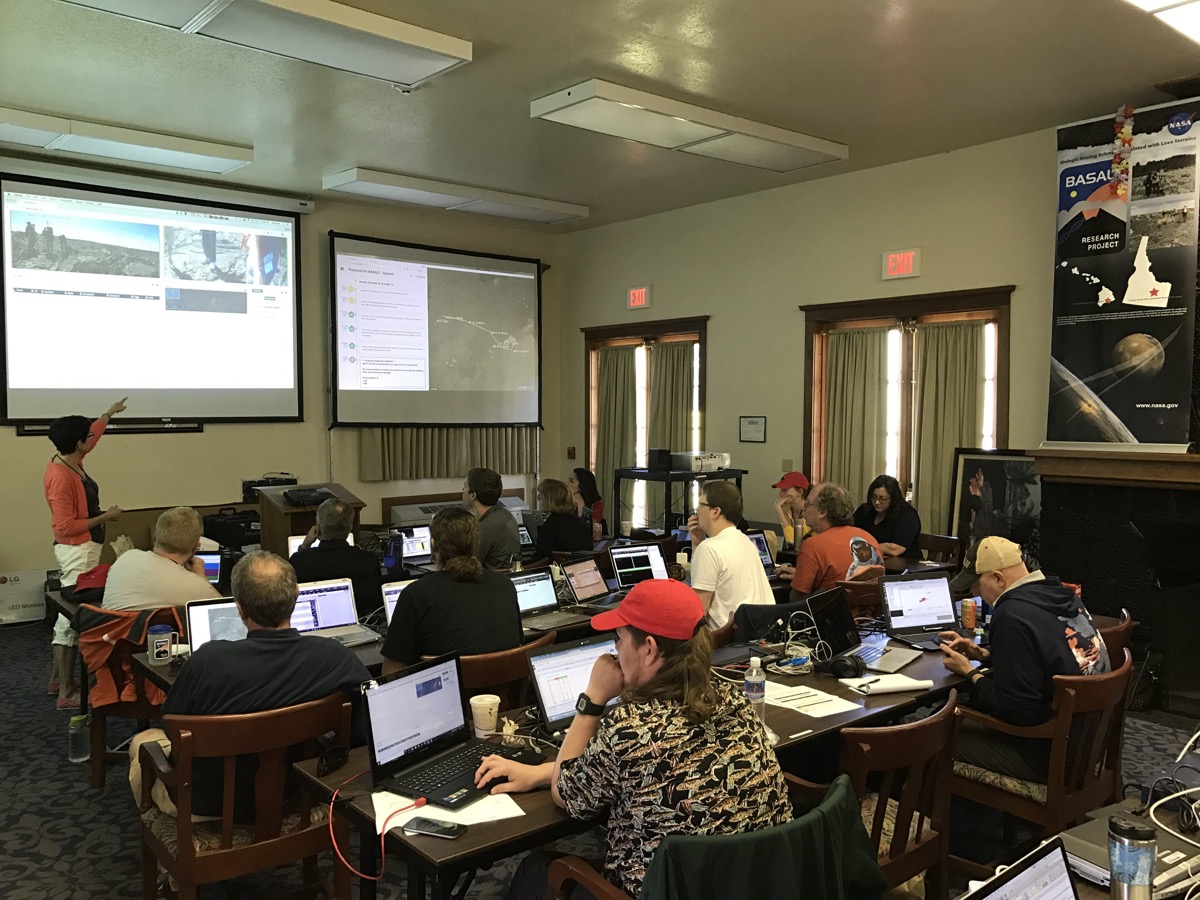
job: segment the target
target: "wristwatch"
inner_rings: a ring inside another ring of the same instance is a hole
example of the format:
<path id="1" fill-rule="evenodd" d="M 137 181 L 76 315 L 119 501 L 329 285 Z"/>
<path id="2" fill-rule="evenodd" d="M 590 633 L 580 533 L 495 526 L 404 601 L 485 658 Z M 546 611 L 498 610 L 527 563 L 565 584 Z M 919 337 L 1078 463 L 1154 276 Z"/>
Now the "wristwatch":
<path id="1" fill-rule="evenodd" d="M 593 703 L 586 693 L 581 693 L 577 699 L 576 708 L 577 714 L 598 717 L 602 715 L 605 709 L 604 705 Z"/>

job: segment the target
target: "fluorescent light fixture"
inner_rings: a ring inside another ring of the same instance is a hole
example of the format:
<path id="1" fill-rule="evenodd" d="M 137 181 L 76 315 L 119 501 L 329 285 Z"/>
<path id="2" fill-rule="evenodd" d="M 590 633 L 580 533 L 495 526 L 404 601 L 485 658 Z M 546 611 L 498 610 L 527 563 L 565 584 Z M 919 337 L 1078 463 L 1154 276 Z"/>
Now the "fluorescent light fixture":
<path id="1" fill-rule="evenodd" d="M 1147 12 L 1153 12 L 1173 6 L 1177 5 L 1183 0 L 1127 0 L 1125 1 Z"/>
<path id="2" fill-rule="evenodd" d="M 70 131 L 70 120 L 14 109 L 0 108 L 0 142 L 12 143 L 45 148 Z"/>
<path id="3" fill-rule="evenodd" d="M 640 142 L 779 172 L 789 171 L 849 157 L 849 149 L 846 145 L 728 115 L 600 80 L 593 79 L 536 100 L 529 105 L 531 116 Z"/>
<path id="4" fill-rule="evenodd" d="M 353 168 L 325 177 L 322 184 L 325 189 L 428 207 L 552 224 L 585 217 L 589 214 L 589 207 L 468 186 L 361 168 Z"/>
<path id="5" fill-rule="evenodd" d="M 1190 2 L 1157 12 L 1154 16 L 1194 41 L 1200 42 L 1200 2 Z"/>
<path id="6" fill-rule="evenodd" d="M 328 0 L 156 0 L 67 0 L 75 4 L 208 36 L 219 40 L 386 81 L 404 87 L 413 87 L 473 59 L 471 42 Z"/>

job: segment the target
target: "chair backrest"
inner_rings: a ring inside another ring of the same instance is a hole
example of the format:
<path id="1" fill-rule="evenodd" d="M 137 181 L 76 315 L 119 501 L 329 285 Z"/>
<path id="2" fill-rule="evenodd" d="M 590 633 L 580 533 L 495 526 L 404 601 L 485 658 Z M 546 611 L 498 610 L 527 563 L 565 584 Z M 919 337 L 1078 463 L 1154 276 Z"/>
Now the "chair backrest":
<path id="1" fill-rule="evenodd" d="M 887 727 L 843 729 L 840 771 L 848 775 L 861 802 L 873 786 L 878 791 L 872 819 L 868 825 L 870 838 L 889 883 L 894 886 L 937 864 L 938 857 L 948 853 L 950 781 L 957 692 L 952 690 L 942 710 L 918 722 Z M 892 811 L 894 815 L 891 842 L 881 847 L 885 820 Z M 888 810 L 888 798 L 894 801 L 893 810 Z"/>
<path id="2" fill-rule="evenodd" d="M 279 709 L 237 715 L 165 716 L 162 723 L 172 745 L 171 753 L 179 782 L 176 795 L 180 858 L 194 855 L 191 818 L 194 763 L 199 759 L 220 758 L 223 772 L 223 791 L 220 850 L 228 854 L 228 865 L 235 868 L 234 857 L 262 858 L 264 851 L 259 849 L 264 842 L 282 842 L 271 853 L 284 853 L 283 841 L 300 846 L 307 841 L 319 850 L 326 825 L 310 826 L 312 801 L 307 785 L 301 780 L 300 805 L 301 827 L 281 837 L 285 795 L 293 761 L 316 756 L 316 738 L 333 731 L 337 745 L 349 746 L 351 723 L 351 703 L 345 694 L 337 693 L 324 698 Z M 233 847 L 237 758 L 245 755 L 258 757 L 254 781 L 254 843 Z M 280 859 L 296 859 L 309 854 L 281 855 Z M 292 750 L 301 747 L 299 758 Z"/>
<path id="3" fill-rule="evenodd" d="M 878 579 L 844 581 L 840 581 L 836 584 L 843 588 L 845 598 L 852 611 L 868 608 L 874 612 L 881 610 L 881 589 Z"/>
<path id="4" fill-rule="evenodd" d="M 463 691 L 470 694 L 489 693 L 495 694 L 501 697 L 500 709 L 504 710 L 521 704 L 528 689 L 529 669 L 527 659 L 527 651 L 552 645 L 557 637 L 556 631 L 550 631 L 533 641 L 509 650 L 483 654 L 467 655 L 460 658 L 463 682 Z"/>
<path id="5" fill-rule="evenodd" d="M 1101 799 L 1111 795 L 1115 780 L 1118 785 L 1122 774 L 1118 771 L 1124 716 L 1124 705 L 1132 670 L 1132 658 L 1128 648 L 1123 648 L 1120 656 L 1110 656 L 1114 667 L 1110 673 L 1090 676 L 1053 676 L 1054 692 L 1052 705 L 1055 715 L 1055 728 L 1050 751 L 1047 804 L 1074 805 L 1073 799 L 1079 798 L 1080 814 L 1093 807 L 1086 805 L 1094 795 Z"/>
<path id="6" fill-rule="evenodd" d="M 1110 661 L 1114 664 L 1122 658 L 1122 651 L 1129 646 L 1134 623 L 1128 610 L 1123 608 L 1117 625 L 1096 629 L 1103 639 L 1109 655 Z"/>
<path id="7" fill-rule="evenodd" d="M 940 562 L 957 562 L 959 558 L 959 539 L 955 536 L 926 533 L 920 533 L 918 537 L 918 546 L 925 554 L 928 560 Z"/>

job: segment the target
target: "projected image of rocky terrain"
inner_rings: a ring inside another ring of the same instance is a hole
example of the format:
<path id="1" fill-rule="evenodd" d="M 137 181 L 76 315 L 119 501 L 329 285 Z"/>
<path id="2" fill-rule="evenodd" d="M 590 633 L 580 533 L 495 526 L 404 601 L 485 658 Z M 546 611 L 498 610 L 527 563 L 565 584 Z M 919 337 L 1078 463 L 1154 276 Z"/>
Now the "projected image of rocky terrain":
<path id="1" fill-rule="evenodd" d="M 156 225 L 81 217 L 13 211 L 10 220 L 13 266 L 20 269 L 158 278 L 160 274 L 160 231 Z"/>
<path id="2" fill-rule="evenodd" d="M 164 232 L 164 277 L 194 281 L 246 283 L 251 236 L 246 233 L 193 228 L 165 227 Z"/>

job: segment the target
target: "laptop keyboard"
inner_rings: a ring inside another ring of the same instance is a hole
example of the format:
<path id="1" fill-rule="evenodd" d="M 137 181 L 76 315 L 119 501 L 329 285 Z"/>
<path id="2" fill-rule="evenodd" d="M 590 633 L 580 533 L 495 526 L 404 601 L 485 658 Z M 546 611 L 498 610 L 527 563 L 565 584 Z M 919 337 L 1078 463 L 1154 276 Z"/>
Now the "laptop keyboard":
<path id="1" fill-rule="evenodd" d="M 582 614 L 560 611 L 556 611 L 524 619 L 522 623 L 524 627 L 540 630 L 547 630 L 581 623 L 590 618 Z"/>
<path id="2" fill-rule="evenodd" d="M 861 658 L 865 663 L 869 664 L 878 660 L 882 657 L 886 649 L 884 646 L 868 644 L 862 644 L 850 651 L 850 654 Z"/>
<path id="3" fill-rule="evenodd" d="M 476 745 L 470 746 L 441 760 L 436 764 L 406 776 L 395 776 L 394 784 L 402 790 L 423 794 L 433 794 L 460 778 L 477 770 L 484 756 L 494 754 L 522 762 L 529 758 L 529 751 L 522 748 L 507 747 L 501 744 L 488 744 L 482 746 Z"/>

